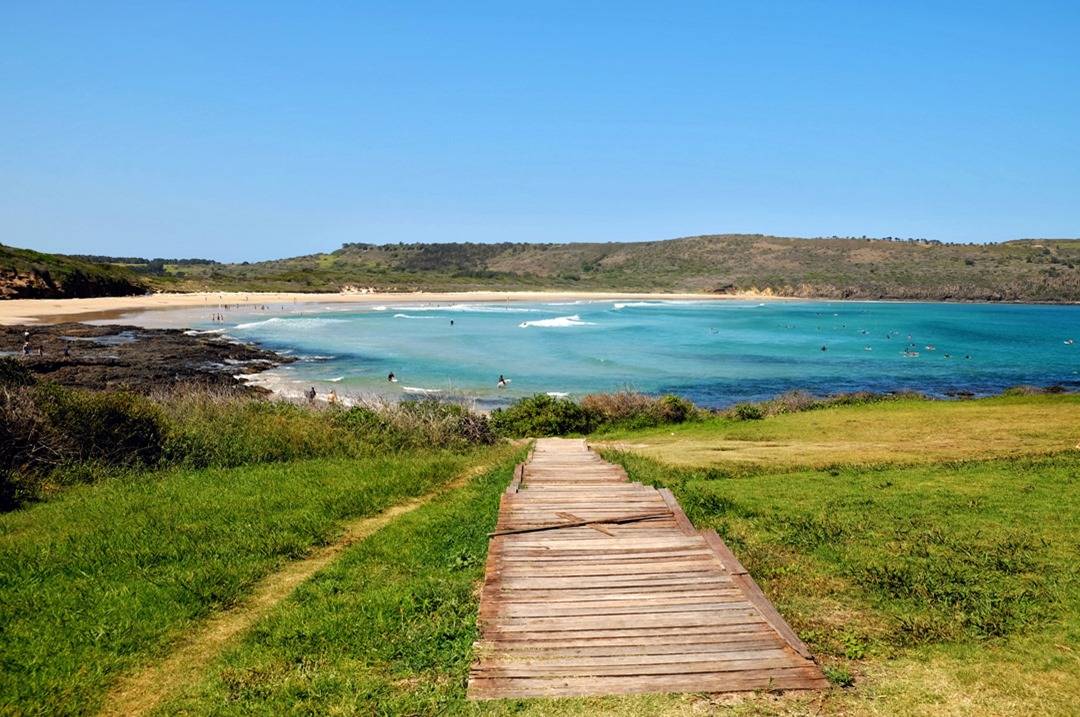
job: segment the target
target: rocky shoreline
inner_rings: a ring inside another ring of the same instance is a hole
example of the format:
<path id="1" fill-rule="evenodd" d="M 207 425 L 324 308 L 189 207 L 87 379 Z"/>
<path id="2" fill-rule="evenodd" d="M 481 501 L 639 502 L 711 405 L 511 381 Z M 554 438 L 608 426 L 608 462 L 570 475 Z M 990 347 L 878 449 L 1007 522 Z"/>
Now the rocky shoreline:
<path id="1" fill-rule="evenodd" d="M 267 389 L 245 383 L 240 376 L 259 372 L 296 360 L 265 349 L 224 339 L 214 335 L 176 329 L 150 329 L 127 325 L 92 325 L 77 323 L 62 323 L 49 325 L 0 326 L 0 356 L 14 357 L 40 379 L 68 386 L 98 390 L 123 389 L 143 393 L 186 387 L 225 389 L 259 394 L 270 393 Z M 28 331 L 30 354 L 24 353 Z"/>

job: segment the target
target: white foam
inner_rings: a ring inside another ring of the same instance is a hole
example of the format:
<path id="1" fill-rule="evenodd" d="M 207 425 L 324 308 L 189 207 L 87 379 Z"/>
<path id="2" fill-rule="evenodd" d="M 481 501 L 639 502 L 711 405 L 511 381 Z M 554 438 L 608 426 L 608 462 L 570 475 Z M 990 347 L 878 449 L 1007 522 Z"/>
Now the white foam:
<path id="1" fill-rule="evenodd" d="M 290 328 L 298 328 L 302 330 L 324 326 L 343 323 L 347 323 L 346 319 L 312 317 L 306 318 L 284 319 L 280 317 L 273 317 L 265 320 L 240 324 L 236 325 L 235 329 L 245 330 L 259 327 L 280 324 L 286 325 Z"/>
<path id="2" fill-rule="evenodd" d="M 707 303 L 699 300 L 667 300 L 663 301 L 642 301 L 618 302 L 613 304 L 613 309 L 618 310 L 629 308 L 662 307 L 674 305 L 693 305 Z"/>
<path id="3" fill-rule="evenodd" d="M 404 386 L 401 388 L 406 393 L 427 395 L 443 393 L 441 389 L 430 389 L 418 387 Z"/>
<path id="4" fill-rule="evenodd" d="M 429 320 L 433 320 L 438 317 L 426 316 L 414 316 L 407 314 L 402 313 L 394 314 L 394 318 L 408 319 Z"/>
<path id="5" fill-rule="evenodd" d="M 216 334 L 221 334 L 225 332 L 225 328 L 217 328 L 219 329 L 201 330 L 191 330 L 183 331 L 184 335 L 191 336 L 203 335 Z"/>
<path id="6" fill-rule="evenodd" d="M 539 309 L 517 307 L 471 304 L 453 304 L 449 305 L 438 305 L 424 306 L 408 305 L 394 306 L 393 309 L 401 311 L 420 312 L 434 311 L 439 312 L 453 312 L 458 313 L 462 312 L 477 313 L 544 313 Z"/>
<path id="7" fill-rule="evenodd" d="M 345 376 L 340 376 L 333 378 L 327 379 L 327 381 L 332 382 L 339 382 L 343 380 Z"/>
<path id="8" fill-rule="evenodd" d="M 283 320 L 279 317 L 274 317 L 260 321 L 238 324 L 233 328 L 244 330 L 280 322 Z"/>
<path id="9" fill-rule="evenodd" d="M 519 324 L 520 328 L 536 327 L 555 328 L 586 326 L 596 325 L 592 322 L 582 321 L 579 315 L 561 317 L 531 321 L 526 321 Z"/>
<path id="10" fill-rule="evenodd" d="M 550 397 L 559 398 L 565 398 L 571 395 L 567 392 L 550 391 L 545 394 Z"/>

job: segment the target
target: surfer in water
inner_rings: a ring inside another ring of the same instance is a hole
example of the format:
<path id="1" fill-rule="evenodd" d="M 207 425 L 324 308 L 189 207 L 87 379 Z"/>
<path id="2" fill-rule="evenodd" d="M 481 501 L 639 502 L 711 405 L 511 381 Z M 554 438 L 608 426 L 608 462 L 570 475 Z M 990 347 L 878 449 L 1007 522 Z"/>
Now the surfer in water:
<path id="1" fill-rule="evenodd" d="M 394 373 L 395 372 L 390 372 L 388 376 L 388 382 L 395 383 L 397 382 L 397 379 Z"/>
<path id="2" fill-rule="evenodd" d="M 500 374 L 497 384 L 498 388 L 505 388 L 508 383 L 508 381 L 504 376 Z"/>

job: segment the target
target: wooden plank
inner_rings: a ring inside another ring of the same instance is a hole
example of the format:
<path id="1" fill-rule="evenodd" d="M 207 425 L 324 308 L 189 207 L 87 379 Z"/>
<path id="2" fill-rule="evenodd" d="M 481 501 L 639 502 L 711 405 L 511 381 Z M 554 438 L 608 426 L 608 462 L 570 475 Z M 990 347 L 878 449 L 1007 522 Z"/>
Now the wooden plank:
<path id="1" fill-rule="evenodd" d="M 556 524 L 542 524 L 531 527 L 506 530 L 489 533 L 490 537 L 515 534 L 540 532 L 561 529 L 586 526 L 592 523 L 619 524 L 669 518 L 671 514 L 661 513 L 628 515 L 592 520 L 586 520 Z"/>
<path id="2" fill-rule="evenodd" d="M 591 677 L 517 678 L 476 678 L 470 680 L 469 695 L 475 699 L 584 696 L 597 695 L 636 694 L 659 692 L 735 692 L 769 690 L 794 690 L 825 689 L 828 684 L 814 666 L 765 670 L 748 670 L 735 672 L 698 673 L 680 676 L 674 675 L 652 676 L 644 675 L 616 677 L 610 676 L 601 680 Z"/>
<path id="3" fill-rule="evenodd" d="M 657 491 L 662 498 L 675 517 L 675 521 L 684 534 L 689 535 L 695 535 L 696 531 L 690 520 L 685 514 L 681 507 L 672 493 L 669 489 L 664 488 Z"/>

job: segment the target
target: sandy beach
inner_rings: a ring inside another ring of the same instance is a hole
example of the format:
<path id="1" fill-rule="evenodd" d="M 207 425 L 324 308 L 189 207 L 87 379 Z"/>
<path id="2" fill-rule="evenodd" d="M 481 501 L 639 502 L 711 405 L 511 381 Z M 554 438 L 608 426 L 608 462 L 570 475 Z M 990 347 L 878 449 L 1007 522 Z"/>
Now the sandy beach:
<path id="1" fill-rule="evenodd" d="M 223 305 L 236 306 L 243 305 L 321 303 L 405 303 L 608 300 L 758 300 L 779 298 L 765 293 L 726 294 L 603 292 L 530 291 L 513 292 L 496 291 L 477 291 L 471 292 L 357 293 L 213 292 L 191 293 L 164 293 L 136 296 L 65 299 L 20 299 L 0 301 L 0 325 L 118 319 L 134 313 L 157 310 L 210 308 Z"/>

